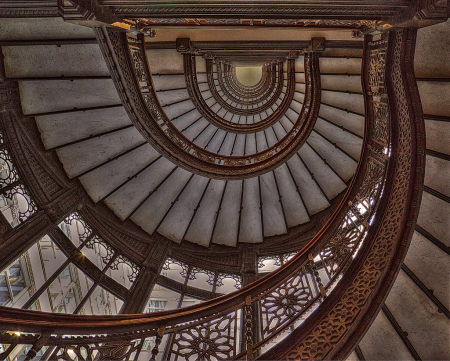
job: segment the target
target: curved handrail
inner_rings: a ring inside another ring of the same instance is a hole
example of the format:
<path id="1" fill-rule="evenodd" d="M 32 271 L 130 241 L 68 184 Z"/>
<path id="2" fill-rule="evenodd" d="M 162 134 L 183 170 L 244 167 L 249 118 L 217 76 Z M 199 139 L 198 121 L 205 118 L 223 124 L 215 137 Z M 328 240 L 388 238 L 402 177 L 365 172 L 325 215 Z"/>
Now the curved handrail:
<path id="1" fill-rule="evenodd" d="M 288 109 L 292 101 L 295 91 L 295 64 L 294 59 L 288 60 L 288 66 L 287 87 L 286 92 L 281 103 L 274 112 L 264 119 L 252 124 L 241 124 L 228 121 L 224 119 L 214 112 L 210 108 L 206 103 L 201 94 L 198 84 L 196 73 L 196 62 L 194 54 L 187 53 L 183 53 L 185 79 L 187 88 L 192 101 L 198 110 L 210 123 L 219 128 L 232 133 L 236 133 L 245 134 L 258 132 L 268 128 L 281 119 Z M 279 99 L 283 86 L 284 72 L 280 72 L 279 78 L 279 82 L 276 94 L 269 102 L 272 106 L 275 101 Z M 218 103 L 224 107 L 226 103 L 219 95 Z M 246 114 L 250 115 L 259 113 L 264 110 L 258 111 L 255 113 L 249 110 Z M 212 93 L 213 89 L 213 84 L 209 84 Z M 210 83 L 210 76 L 208 80 Z"/>
<path id="2" fill-rule="evenodd" d="M 96 30 L 100 45 L 103 51 L 123 104 L 133 123 L 147 141 L 160 153 L 177 165 L 193 173 L 216 179 L 244 179 L 267 173 L 282 164 L 295 154 L 306 140 L 314 126 L 320 105 L 320 73 L 317 53 L 311 53 L 305 57 L 305 63 L 307 83 L 304 105 L 298 118 L 289 132 L 279 141 L 271 147 L 263 151 L 248 156 L 225 156 L 207 151 L 187 139 L 172 123 L 160 105 L 154 89 L 146 55 L 143 39 L 129 44 L 125 34 L 107 30 Z"/>
<path id="3" fill-rule="evenodd" d="M 249 86 L 244 85 L 237 79 L 236 72 L 236 66 L 232 63 L 227 62 L 223 62 L 224 68 L 225 66 L 233 77 L 234 81 L 234 87 L 235 85 L 237 91 L 241 90 L 245 93 L 249 92 L 259 92 L 267 87 L 267 84 L 264 78 L 266 72 L 268 68 L 268 63 L 262 67 L 262 76 L 260 80 L 255 85 Z M 278 62 L 282 62 L 281 58 Z M 275 64 L 272 61 L 271 64 Z"/>
<path id="4" fill-rule="evenodd" d="M 345 359 L 360 340 L 378 312 L 399 270 L 409 244 L 417 217 L 422 193 L 425 161 L 425 145 L 423 116 L 413 67 L 414 47 L 417 29 L 408 28 L 385 33 L 380 41 L 372 41 L 372 36 L 366 36 L 365 43 L 363 89 L 366 101 L 366 110 L 374 122 L 372 148 L 377 147 L 378 141 L 383 142 L 391 127 L 391 146 L 389 150 L 394 156 L 388 167 L 388 173 L 377 215 L 357 256 L 347 272 L 341 285 L 321 304 L 321 312 L 310 317 L 288 337 L 262 356 L 263 360 L 278 359 Z M 390 127 L 385 126 L 385 118 L 390 118 L 391 122 Z"/>
<path id="5" fill-rule="evenodd" d="M 351 258 L 368 226 L 367 220 L 374 215 L 377 205 L 376 201 L 381 192 L 387 160 L 379 157 L 378 149 L 364 147 L 364 156 L 358 167 L 358 171 L 346 195 L 345 200 L 323 230 L 302 250 L 285 265 L 272 273 L 234 293 L 211 300 L 196 306 L 150 315 L 127 315 L 90 317 L 86 316 L 45 314 L 40 312 L 0 308 L 1 328 L 7 330 L 20 330 L 25 324 L 30 332 L 50 332 L 54 335 L 66 335 L 62 341 L 60 337 L 51 337 L 47 340 L 48 344 L 70 343 L 68 335 L 85 335 L 88 328 L 90 334 L 100 334 L 107 333 L 115 339 L 126 339 L 155 335 L 159 327 L 164 324 L 167 333 L 179 334 L 185 330 L 206 322 L 210 323 L 227 316 L 231 312 L 235 313 L 247 303 L 247 307 L 253 302 L 259 302 L 261 309 L 268 309 L 264 302 L 279 288 L 283 288 L 285 283 L 295 278 L 307 276 L 311 271 L 315 276 L 321 292 L 314 294 L 310 288 L 308 300 L 302 313 L 306 312 L 319 298 L 326 296 L 326 286 L 331 287 L 336 280 L 336 277 L 346 269 Z M 261 347 L 263 343 L 276 336 L 299 318 L 300 313 L 288 316 L 273 328 L 263 331 L 269 335 L 255 347 Z M 317 262 L 313 260 L 317 254 L 323 262 L 332 262 L 334 266 L 330 270 L 334 274 L 325 286 L 317 275 Z M 348 252 L 335 252 L 338 256 L 331 261 L 329 242 L 339 240 L 350 231 L 352 235 L 346 247 Z M 101 342 L 102 336 L 76 338 L 77 343 L 91 343 L 95 340 Z M 370 129 L 366 133 L 365 145 L 370 141 L 373 134 Z M 358 206 L 366 207 L 366 212 L 362 214 Z M 357 240 L 353 235 L 355 230 L 359 230 Z M 374 182 L 378 185 L 376 188 L 370 187 Z M 119 330 L 122 335 L 118 335 Z"/>
<path id="6" fill-rule="evenodd" d="M 225 84 L 224 77 L 222 69 L 222 63 L 216 61 L 217 74 L 217 78 L 219 85 L 220 89 L 228 99 L 237 103 L 240 102 L 240 104 L 249 106 L 250 105 L 254 105 L 260 102 L 260 98 L 252 99 L 241 99 L 237 98 L 230 92 Z M 271 69 L 271 80 L 276 80 L 276 76 L 275 72 Z M 265 86 L 262 90 L 268 90 L 269 86 Z M 275 85 L 272 81 L 269 88 L 271 88 Z M 228 69 L 231 67 L 226 64 L 223 65 Z M 259 97 L 259 92 L 254 94 Z M 245 93 L 245 96 L 253 94 Z M 274 64 L 271 66 L 276 67 L 276 65 Z M 264 92 L 263 95 L 267 95 Z"/>
<path id="7" fill-rule="evenodd" d="M 217 102 L 220 105 L 225 109 L 234 114 L 247 115 L 255 115 L 263 112 L 272 106 L 279 98 L 284 85 L 284 72 L 279 70 L 277 81 L 271 81 L 270 85 L 256 100 L 255 104 L 264 103 L 256 108 L 248 109 L 240 109 L 228 103 L 219 93 L 214 82 L 212 60 L 206 59 L 206 65 L 207 81 L 211 92 L 214 98 Z M 275 78 L 275 65 L 270 75 L 270 79 Z M 241 100 L 237 100 L 236 103 L 241 105 L 245 105 Z M 275 83 L 277 87 L 274 93 Z M 267 95 L 271 95 L 268 99 Z M 246 95 L 249 96 L 248 92 Z M 231 100 L 234 101 L 235 98 Z M 293 81 L 295 81 L 294 77 Z"/>
<path id="8" fill-rule="evenodd" d="M 170 353 L 181 356 L 185 346 L 203 353 L 205 347 L 212 347 L 209 353 L 218 358 L 252 356 L 254 351 L 285 330 L 322 297 L 323 301 L 318 311 L 314 313 L 284 341 L 261 357 L 265 359 L 282 358 L 292 359 L 340 358 L 349 352 L 370 322 L 390 287 L 408 243 L 418 211 L 417 203 L 420 199 L 424 165 L 424 135 L 420 107 L 408 102 L 408 97 L 419 100 L 411 63 L 414 50 L 409 46 L 415 34 L 414 29 L 389 33 L 389 41 L 371 42 L 370 66 L 366 52 L 364 71 L 367 116 L 363 155 L 352 183 L 338 209 L 317 236 L 284 266 L 236 292 L 195 306 L 147 315 L 87 316 L 53 314 L 0 307 L 0 330 L 39 332 L 43 340 L 39 344 L 39 336 L 19 335 L 15 340 L 33 342 L 39 345 L 58 345 L 59 349 L 68 345 L 92 344 L 102 342 L 141 340 L 148 336 L 162 337 L 163 332 L 173 334 Z M 261 327 L 262 340 L 256 343 L 252 338 L 251 316 L 253 302 L 257 302 L 262 316 L 278 315 L 270 305 L 287 310 L 281 319 L 276 320 L 274 327 Z M 236 332 L 230 333 L 231 326 L 236 330 L 237 312 L 245 306 L 245 312 L 247 349 L 236 355 Z M 202 341 L 201 327 L 208 327 L 217 332 L 223 331 L 229 348 L 218 350 Z M 321 293 L 314 293 L 302 283 L 312 273 L 315 277 Z M 303 300 L 302 309 L 298 312 L 290 302 L 292 293 L 282 293 L 293 288 L 297 293 L 294 298 Z M 328 284 L 324 285 L 318 272 L 319 266 L 331 273 Z M 327 287 L 332 288 L 339 276 L 348 269 L 340 285 L 327 297 Z M 183 332 L 190 332 L 191 343 L 183 336 Z M 96 336 L 76 338 L 87 333 Z M 389 61 L 393 65 L 383 71 Z M 389 161 L 389 152 L 396 156 Z M 371 72 L 368 86 L 368 68 Z M 390 127 L 393 135 L 389 141 Z M 192 341 L 193 334 L 199 335 Z"/>
<path id="9" fill-rule="evenodd" d="M 267 82 L 263 82 L 263 78 L 261 78 L 261 81 L 257 84 L 253 86 L 244 86 L 238 81 L 236 77 L 235 66 L 227 63 L 223 64 L 219 62 L 217 68 L 218 79 L 221 90 L 225 91 L 229 88 L 238 96 L 245 98 L 257 97 L 261 97 L 263 92 L 268 88 Z M 254 102 L 258 100 L 248 100 L 242 103 L 248 105 L 257 104 Z M 225 93 L 231 98 L 233 98 L 233 94 L 229 92 Z M 276 63 L 278 65 L 283 62 L 280 61 Z M 224 70 L 222 72 L 222 65 L 224 66 Z M 263 67 L 263 71 L 264 69 L 267 67 Z"/>

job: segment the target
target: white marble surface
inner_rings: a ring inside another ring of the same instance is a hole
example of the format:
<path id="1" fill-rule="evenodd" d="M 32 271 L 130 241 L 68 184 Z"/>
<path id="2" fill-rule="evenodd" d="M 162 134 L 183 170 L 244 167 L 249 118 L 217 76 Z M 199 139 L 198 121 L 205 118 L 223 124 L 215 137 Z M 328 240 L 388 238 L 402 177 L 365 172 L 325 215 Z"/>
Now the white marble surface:
<path id="1" fill-rule="evenodd" d="M 426 137 L 426 145 L 427 149 L 437 151 L 446 154 L 450 154 L 450 142 L 447 140 L 450 139 L 450 122 L 435 121 L 426 119 L 425 121 Z"/>
<path id="2" fill-rule="evenodd" d="M 414 283 L 405 273 L 400 272 L 386 300 L 386 304 L 393 314 L 403 331 L 408 333 L 408 338 L 421 358 L 424 360 L 450 360 L 450 320 L 443 314 L 438 312 L 437 308 L 432 302 Z"/>
<path id="3" fill-rule="evenodd" d="M 364 115 L 358 115 L 346 112 L 345 110 L 336 109 L 323 104 L 322 103 L 319 112 L 319 117 L 323 117 L 328 120 L 340 126 L 343 126 L 347 129 L 361 136 L 365 135 L 364 134 Z"/>
<path id="4" fill-rule="evenodd" d="M 7 77 L 58 77 L 63 76 L 67 77 L 74 76 L 109 76 L 109 72 L 98 44 L 75 44 L 71 45 L 62 45 L 10 46 L 1 47 L 5 58 L 5 68 Z"/>
<path id="5" fill-rule="evenodd" d="M 433 295 L 437 297 L 440 302 L 448 309 L 450 309 L 450 284 L 449 280 L 450 272 L 450 256 L 423 236 L 417 232 L 414 232 L 408 252 L 404 262 L 407 267 L 411 270 L 428 289 L 433 290 Z"/>
<path id="6" fill-rule="evenodd" d="M 322 90 L 321 96 L 321 100 L 323 103 L 338 107 L 338 108 L 345 109 L 363 115 L 365 111 L 364 106 L 364 102 L 362 94 L 357 94 L 339 93 L 327 90 Z"/>
<path id="7" fill-rule="evenodd" d="M 450 246 L 450 204 L 424 191 L 422 198 L 421 206 L 419 211 L 418 224 L 439 240 L 448 246 Z"/>
<path id="8" fill-rule="evenodd" d="M 319 64 L 321 73 L 330 73 L 334 74 L 338 73 L 360 74 L 361 70 L 361 64 L 362 62 L 360 58 L 327 58 L 323 57 L 319 59 Z"/>
<path id="9" fill-rule="evenodd" d="M 37 113 L 70 110 L 74 108 L 87 108 L 100 106 L 120 104 L 121 102 L 119 98 L 115 87 L 111 79 L 81 79 L 72 81 L 66 80 L 19 81 L 19 91 L 22 102 L 22 107 L 24 114 L 33 114 Z"/>
<path id="10" fill-rule="evenodd" d="M 430 155 L 426 155 L 426 160 L 425 179 L 424 181 L 425 185 L 450 197 L 450 175 L 450 161 L 439 158 Z"/>
<path id="11" fill-rule="evenodd" d="M 414 360 L 413 356 L 410 353 L 398 334 L 382 311 L 380 311 L 378 315 L 363 338 L 359 345 L 366 360 L 400 360 L 404 361 L 409 360 Z"/>
<path id="12" fill-rule="evenodd" d="M 330 200 L 336 196 L 346 188 L 345 184 L 333 171 L 329 165 L 325 164 L 323 160 L 313 150 L 309 145 L 305 143 L 298 153 L 302 158 L 304 162 L 309 169 L 314 175 L 315 180 L 318 182 L 323 191 L 327 196 Z"/>
<path id="13" fill-rule="evenodd" d="M 115 107 L 109 108 L 50 115 L 36 117 L 36 122 L 41 133 L 42 139 L 46 148 L 50 148 L 66 144 L 75 141 L 87 138 L 92 135 L 96 135 L 132 124 L 124 108 L 122 107 Z"/>
<path id="14" fill-rule="evenodd" d="M 0 38 L 3 40 L 35 40 L 58 39 L 89 38 L 95 38 L 94 32 L 91 28 L 80 26 L 66 22 L 62 18 L 56 17 L 46 17 L 44 18 L 4 18 L 0 19 Z"/>
<path id="15" fill-rule="evenodd" d="M 417 77 L 428 77 L 433 78 L 438 77 L 450 77 L 450 65 L 449 61 L 450 57 L 450 25 L 448 21 L 446 22 L 437 24 L 429 27 L 421 28 L 417 34 L 415 57 L 414 63 L 415 73 Z"/>
<path id="16" fill-rule="evenodd" d="M 165 158 L 163 157 L 157 161 L 149 168 L 130 181 L 114 193 L 105 199 L 105 203 L 123 220 L 148 196 L 151 191 L 155 189 L 176 166 Z"/>
<path id="17" fill-rule="evenodd" d="M 57 153 L 62 163 L 67 174 L 72 178 L 94 167 L 103 163 L 109 159 L 119 155 L 136 146 L 145 142 L 143 138 L 136 128 L 132 127 L 97 138 L 90 139 L 83 142 L 74 144 L 57 150 Z"/>
<path id="18" fill-rule="evenodd" d="M 124 182 L 132 178 L 149 164 L 160 156 L 160 155 L 150 144 L 146 143 L 144 145 L 101 167 L 80 177 L 80 181 L 92 199 L 96 202 L 104 197 Z"/>

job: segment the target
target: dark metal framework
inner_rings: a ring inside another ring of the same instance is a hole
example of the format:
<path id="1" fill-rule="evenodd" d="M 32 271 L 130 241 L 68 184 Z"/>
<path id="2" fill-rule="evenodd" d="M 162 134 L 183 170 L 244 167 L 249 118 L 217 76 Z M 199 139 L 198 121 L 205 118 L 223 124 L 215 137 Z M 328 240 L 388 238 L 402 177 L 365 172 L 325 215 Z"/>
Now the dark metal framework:
<path id="1" fill-rule="evenodd" d="M 306 312 L 318 307 L 293 333 L 260 358 L 267 359 L 295 359 L 344 358 L 354 347 L 380 306 L 392 281 L 391 273 L 398 272 L 399 261 L 403 258 L 419 208 L 409 206 L 420 202 L 424 162 L 424 136 L 422 116 L 417 104 L 418 95 L 412 68 L 414 30 L 406 29 L 386 34 L 379 42 L 367 37 L 363 76 L 367 111 L 365 140 L 363 154 L 355 177 L 338 209 L 315 239 L 281 268 L 235 293 L 208 301 L 201 305 L 153 315 L 127 315 L 90 317 L 69 315 L 48 315 L 31 311 L 0 308 L 1 328 L 6 331 L 26 331 L 31 333 L 18 336 L 7 333 L 0 336 L 3 343 L 33 345 L 28 356 L 33 357 L 40 348 L 47 345 L 50 358 L 65 358 L 69 349 L 80 355 L 88 355 L 88 359 L 116 357 L 120 359 L 137 358 L 145 339 L 152 338 L 155 342 L 155 356 L 164 334 L 170 335 L 168 355 L 181 358 L 203 354 L 220 359 L 255 357 L 260 348 L 288 328 Z M 143 291 L 143 282 L 147 283 L 154 271 L 144 265 L 135 282 L 141 286 L 131 289 L 133 296 Z M 244 342 L 239 346 L 237 319 L 241 313 L 246 325 L 242 330 Z M 151 265 L 151 259 L 160 259 L 165 251 L 159 246 L 143 264 Z M 254 310 L 259 310 L 259 325 L 253 326 Z M 344 271 L 346 275 L 333 290 L 329 293 Z M 67 211 L 55 210 L 55 220 Z M 1 127 L 14 127 L 3 119 Z M 67 190 L 55 187 L 62 197 Z M 377 222 L 369 224 L 376 211 Z M 11 140 L 15 131 L 9 131 L 7 139 Z M 318 273 L 319 268 L 325 270 L 326 277 Z M 83 214 L 89 214 L 89 206 Z"/>
<path id="2" fill-rule="evenodd" d="M 125 315 L 95 318 L 70 315 L 49 315 L 30 311 L 0 308 L 0 327 L 4 331 L 26 331 L 20 335 L 5 333 L 0 335 L 1 342 L 11 345 L 1 356 L 5 357 L 19 344 L 32 346 L 27 358 L 31 358 L 44 346 L 49 346 L 46 358 L 68 358 L 68 350 L 73 350 L 80 359 L 137 358 L 146 338 L 154 339 L 153 359 L 165 334 L 171 335 L 168 352 L 181 358 L 187 355 L 206 355 L 220 358 L 257 357 L 260 348 L 287 328 L 320 300 L 322 304 L 291 335 L 263 355 L 260 359 L 345 359 L 362 336 L 380 308 L 402 262 L 416 221 L 423 185 L 425 146 L 423 120 L 413 69 L 415 29 L 405 28 L 388 31 L 379 41 L 366 36 L 363 75 L 366 110 L 366 128 L 364 148 L 358 171 L 337 210 L 314 240 L 278 270 L 231 295 L 223 296 L 194 307 L 151 315 Z M 124 312 L 139 312 L 138 299 L 145 299 L 150 285 L 155 283 L 170 248 L 172 256 L 177 253 L 164 238 L 156 235 L 152 240 L 129 221 L 120 226 L 103 204 L 93 205 L 77 180 L 70 182 L 60 167 L 54 153 L 44 151 L 36 128 L 21 117 L 17 84 L 1 83 L 0 151 L 7 164 L 15 164 L 17 168 L 1 186 L 1 193 L 9 192 L 13 183 L 23 185 L 23 195 L 37 206 L 19 220 L 20 226 L 14 228 L 0 216 L 0 251 L 9 256 L 0 263 L 2 269 L 47 232 L 59 233 L 54 226 L 78 208 L 82 217 L 90 221 L 94 230 L 142 268 L 128 297 Z M 432 24 L 448 14 L 437 1 L 370 2 L 363 7 L 358 3 L 325 2 L 316 6 L 298 3 L 258 8 L 245 4 L 236 8 L 195 6 L 191 3 L 176 7 L 174 3 L 145 5 L 121 1 L 84 2 L 60 0 L 58 9 L 65 19 L 105 21 L 112 14 L 130 17 L 157 16 L 163 19 L 201 16 L 222 17 L 217 23 L 223 25 L 237 16 L 250 19 L 256 14 L 263 19 L 282 18 L 277 24 L 287 25 L 292 13 L 301 11 L 315 19 L 327 15 L 332 19 L 365 19 L 391 21 L 391 25 Z M 54 9 L 41 9 L 47 6 L 55 7 L 52 1 L 18 10 L 16 3 L 0 9 L 0 14 L 8 16 L 55 16 Z M 229 252 L 229 259 L 241 257 L 235 268 L 254 269 L 255 253 L 249 245 L 240 252 Z M 240 347 L 236 340 L 238 314 L 245 320 Z M 448 248 L 417 225 L 417 230 L 448 253 Z M 345 275 L 331 293 L 327 291 L 345 270 Z M 427 154 L 448 159 L 446 155 L 428 150 Z M 328 280 L 322 279 L 318 268 L 326 271 Z M 95 14 L 93 3 L 104 10 Z M 98 282 L 109 282 L 99 274 Z M 351 258 L 360 243 L 359 252 Z M 375 222 L 370 222 L 376 210 Z"/>

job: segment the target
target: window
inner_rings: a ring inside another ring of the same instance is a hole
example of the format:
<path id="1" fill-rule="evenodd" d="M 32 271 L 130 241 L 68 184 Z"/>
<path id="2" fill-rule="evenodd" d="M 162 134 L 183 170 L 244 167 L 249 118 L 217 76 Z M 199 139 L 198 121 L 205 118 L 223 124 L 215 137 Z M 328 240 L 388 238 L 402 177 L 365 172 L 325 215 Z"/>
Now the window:
<path id="1" fill-rule="evenodd" d="M 12 303 L 16 300 L 21 292 L 28 287 L 24 275 L 27 271 L 24 262 L 26 261 L 22 258 L 18 260 L 7 269 L 0 274 L 0 306 L 3 306 L 11 302 Z"/>
<path id="2" fill-rule="evenodd" d="M 147 308 L 146 313 L 154 312 L 163 311 L 166 309 L 167 304 L 167 300 L 154 299 L 150 299 Z"/>

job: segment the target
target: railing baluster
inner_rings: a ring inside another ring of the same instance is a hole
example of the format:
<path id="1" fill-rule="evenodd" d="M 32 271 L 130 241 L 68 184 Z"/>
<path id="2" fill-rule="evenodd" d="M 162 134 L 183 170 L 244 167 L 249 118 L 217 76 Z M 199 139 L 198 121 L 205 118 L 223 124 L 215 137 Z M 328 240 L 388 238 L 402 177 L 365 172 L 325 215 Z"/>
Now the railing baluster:
<path id="1" fill-rule="evenodd" d="M 245 331 L 246 340 L 247 360 L 253 360 L 253 329 L 252 331 L 253 326 L 251 301 L 251 297 L 250 295 L 246 297 L 245 304 L 245 313 L 246 311 L 245 317 L 246 323 L 245 321 L 246 333 Z"/>
<path id="2" fill-rule="evenodd" d="M 155 345 L 152 350 L 151 352 L 152 354 L 150 361 L 155 361 L 157 356 L 159 352 L 159 346 L 165 333 L 166 326 L 165 325 L 161 325 L 158 329 L 158 331 L 157 335 L 155 339 Z"/>

